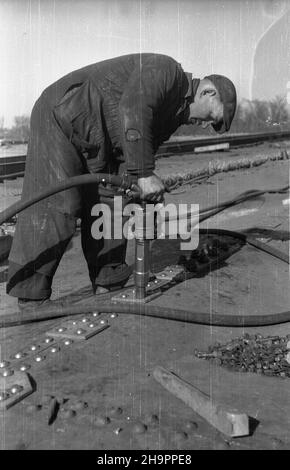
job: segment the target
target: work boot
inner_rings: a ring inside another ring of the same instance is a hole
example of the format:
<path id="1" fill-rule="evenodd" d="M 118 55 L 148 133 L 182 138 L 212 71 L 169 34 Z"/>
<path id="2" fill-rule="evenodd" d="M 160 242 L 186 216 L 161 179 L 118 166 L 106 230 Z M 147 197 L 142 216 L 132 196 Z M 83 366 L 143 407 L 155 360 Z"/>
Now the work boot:
<path id="1" fill-rule="evenodd" d="M 122 288 L 128 281 L 133 271 L 132 267 L 124 263 L 120 265 L 114 267 L 110 266 L 104 266 L 100 271 L 92 284 L 94 294 L 102 294 L 110 291 L 114 291 Z"/>
<path id="2" fill-rule="evenodd" d="M 29 310 L 34 310 L 38 308 L 42 308 L 44 306 L 49 306 L 49 305 L 51 301 L 49 298 L 36 300 L 21 298 L 19 298 L 18 301 L 18 307 L 20 311 Z"/>

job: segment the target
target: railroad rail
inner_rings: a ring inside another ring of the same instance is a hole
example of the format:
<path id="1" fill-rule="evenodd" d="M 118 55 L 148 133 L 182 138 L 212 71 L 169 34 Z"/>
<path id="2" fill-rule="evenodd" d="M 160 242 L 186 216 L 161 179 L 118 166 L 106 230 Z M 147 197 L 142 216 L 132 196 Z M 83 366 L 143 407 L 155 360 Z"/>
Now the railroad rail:
<path id="1" fill-rule="evenodd" d="M 161 145 L 156 155 L 156 158 L 167 157 L 176 153 L 181 154 L 194 152 L 195 148 L 212 145 L 211 146 L 228 143 L 231 148 L 257 144 L 268 141 L 281 140 L 290 138 L 290 131 L 274 131 L 276 132 L 239 134 L 230 134 L 232 135 L 198 137 L 193 139 L 177 140 L 168 141 Z M 0 158 L 0 182 L 6 179 L 12 179 L 24 176 L 26 155 L 21 155 L 17 156 L 11 156 Z"/>

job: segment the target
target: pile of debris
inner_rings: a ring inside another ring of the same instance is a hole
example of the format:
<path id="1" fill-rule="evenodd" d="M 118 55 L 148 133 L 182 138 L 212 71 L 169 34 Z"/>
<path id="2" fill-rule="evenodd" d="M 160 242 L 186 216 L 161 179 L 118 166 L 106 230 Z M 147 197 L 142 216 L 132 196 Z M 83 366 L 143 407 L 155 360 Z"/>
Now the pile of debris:
<path id="1" fill-rule="evenodd" d="M 263 337 L 261 334 L 250 335 L 246 333 L 242 337 L 236 338 L 224 345 L 218 343 L 213 346 L 209 347 L 207 352 L 195 350 L 195 356 L 199 358 L 211 360 L 216 364 L 224 367 L 232 371 L 245 372 L 251 372 L 268 376 L 274 376 L 284 378 L 290 377 L 290 334 L 284 337 L 274 336 Z"/>

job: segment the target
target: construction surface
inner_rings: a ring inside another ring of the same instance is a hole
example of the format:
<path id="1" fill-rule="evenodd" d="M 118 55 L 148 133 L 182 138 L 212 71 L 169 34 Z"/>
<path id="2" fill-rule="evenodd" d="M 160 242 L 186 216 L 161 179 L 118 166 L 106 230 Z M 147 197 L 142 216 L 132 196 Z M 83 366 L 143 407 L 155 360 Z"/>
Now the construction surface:
<path id="1" fill-rule="evenodd" d="M 102 314 L 97 319 L 106 319 L 110 326 L 86 341 L 75 342 L 51 354 L 47 353 L 41 363 L 34 362 L 30 372 L 36 392 L 2 414 L 0 421 L 0 449 L 264 449 L 290 449 L 289 378 L 266 377 L 255 374 L 230 371 L 194 356 L 194 350 L 205 350 L 217 342 L 226 343 L 246 332 L 285 336 L 290 333 L 290 324 L 250 328 L 232 328 L 204 326 L 153 318 L 128 315 L 113 316 Z M 212 313 L 261 314 L 290 310 L 289 280 L 289 265 L 251 247 L 245 246 L 230 258 L 218 269 L 177 285 L 152 302 L 159 305 Z M 258 167 L 216 174 L 200 185 L 179 187 L 165 201 L 200 204 L 201 208 L 230 199 L 249 189 L 279 188 L 289 184 L 289 160 L 266 163 Z M 285 252 L 289 252 L 289 194 L 270 194 L 228 210 L 203 223 L 201 227 L 215 227 L 233 230 L 251 230 L 263 241 Z M 230 439 L 218 431 L 181 401 L 159 385 L 151 375 L 156 366 L 164 367 L 190 383 L 225 407 L 234 408 L 250 417 L 250 436 Z M 91 296 L 86 265 L 80 249 L 80 237 L 78 232 L 63 259 L 54 279 L 53 298 L 68 296 L 85 304 L 85 299 Z M 52 321 L 0 330 L 1 358 L 9 360 L 10 355 L 45 338 L 47 330 L 64 322 L 60 319 Z M 180 254 L 177 241 L 160 240 L 155 242 L 152 253 L 153 271 L 178 261 Z M 157 162 L 159 175 L 187 170 L 189 163 L 188 156 L 168 158 Z M 16 300 L 5 294 L 5 281 L 0 284 L 1 301 L 0 314 L 17 311 Z M 48 425 L 49 395 L 56 397 L 60 407 L 52 423 Z M 133 262 L 133 244 L 128 245 L 127 262 Z M 197 158 L 190 165 L 201 165 L 201 157 Z M 5 278 L 5 266 L 2 266 L 2 282 Z M 99 299 L 107 298 L 101 295 L 96 300 L 96 312 Z"/>

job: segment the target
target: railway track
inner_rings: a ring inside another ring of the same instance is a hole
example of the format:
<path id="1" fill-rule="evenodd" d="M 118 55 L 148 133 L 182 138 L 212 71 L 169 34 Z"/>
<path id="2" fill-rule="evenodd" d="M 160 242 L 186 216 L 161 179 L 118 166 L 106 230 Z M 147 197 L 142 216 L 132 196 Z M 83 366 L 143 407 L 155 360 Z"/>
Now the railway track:
<path id="1" fill-rule="evenodd" d="M 275 132 L 243 134 L 237 134 L 215 137 L 203 137 L 185 140 L 170 141 L 161 145 L 156 155 L 157 158 L 165 157 L 177 153 L 181 154 L 194 152 L 195 148 L 206 146 L 215 146 L 227 143 L 231 148 L 236 147 L 240 147 L 248 145 L 252 145 L 268 141 L 281 140 L 290 138 L 290 131 L 275 131 Z M 5 157 L 0 159 L 0 183 L 6 179 L 12 179 L 24 176 L 26 155 L 20 155 L 18 156 Z"/>

